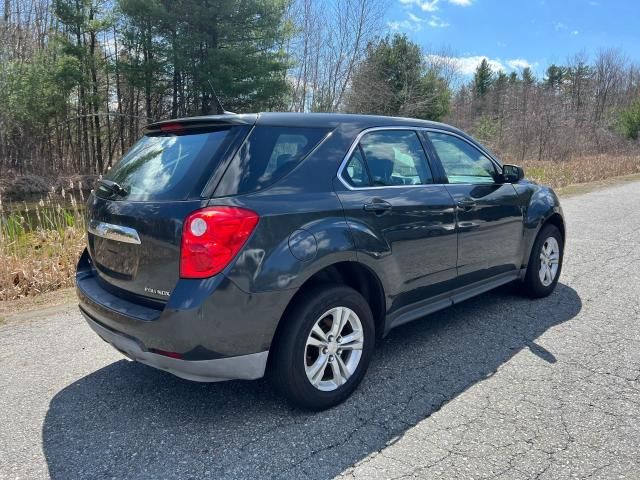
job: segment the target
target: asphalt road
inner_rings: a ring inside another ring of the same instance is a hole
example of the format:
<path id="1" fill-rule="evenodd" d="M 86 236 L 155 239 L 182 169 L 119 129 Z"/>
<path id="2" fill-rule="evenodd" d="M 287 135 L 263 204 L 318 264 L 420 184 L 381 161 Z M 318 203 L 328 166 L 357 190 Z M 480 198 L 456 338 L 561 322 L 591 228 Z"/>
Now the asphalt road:
<path id="1" fill-rule="evenodd" d="M 294 478 L 497 478 L 501 479 L 640 478 L 640 183 L 632 183 L 564 200 L 569 236 L 565 267 L 556 292 L 545 300 L 529 301 L 507 286 L 393 331 L 377 351 L 367 376 L 357 393 L 344 404 L 327 412 L 311 414 L 297 411 L 283 404 L 265 381 L 195 384 L 126 360 L 100 340 L 84 324 L 74 305 L 0 326 L 0 478 Z"/>

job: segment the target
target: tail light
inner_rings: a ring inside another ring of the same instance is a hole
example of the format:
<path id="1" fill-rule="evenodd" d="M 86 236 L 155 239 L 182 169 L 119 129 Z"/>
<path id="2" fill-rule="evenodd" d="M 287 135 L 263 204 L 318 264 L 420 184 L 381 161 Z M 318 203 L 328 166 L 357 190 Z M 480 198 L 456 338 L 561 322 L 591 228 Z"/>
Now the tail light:
<path id="1" fill-rule="evenodd" d="M 184 278 L 204 278 L 212 276 L 223 270 L 239 252 L 255 228 L 259 220 L 259 215 L 250 210 L 236 207 L 221 207 L 202 208 L 190 214 L 184 221 L 181 247 L 180 276 Z"/>

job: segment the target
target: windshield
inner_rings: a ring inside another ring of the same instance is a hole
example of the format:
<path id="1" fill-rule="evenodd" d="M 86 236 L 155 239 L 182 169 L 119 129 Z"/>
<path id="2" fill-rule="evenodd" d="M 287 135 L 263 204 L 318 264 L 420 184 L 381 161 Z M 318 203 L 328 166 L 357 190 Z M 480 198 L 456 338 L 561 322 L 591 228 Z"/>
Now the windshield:
<path id="1" fill-rule="evenodd" d="M 231 127 L 212 131 L 197 131 L 193 133 L 177 134 L 149 134 L 140 139 L 104 178 L 117 183 L 126 193 L 117 197 L 132 201 L 171 200 L 182 200 L 199 196 L 219 160 L 223 144 L 230 134 Z M 102 196 L 113 197 L 113 191 L 105 187 L 100 187 L 97 192 Z"/>

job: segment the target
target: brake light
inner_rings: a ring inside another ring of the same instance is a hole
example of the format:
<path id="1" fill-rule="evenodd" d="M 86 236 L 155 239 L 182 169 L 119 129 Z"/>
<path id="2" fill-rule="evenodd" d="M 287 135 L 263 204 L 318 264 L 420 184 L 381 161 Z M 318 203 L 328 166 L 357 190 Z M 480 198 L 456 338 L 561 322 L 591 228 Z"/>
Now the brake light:
<path id="1" fill-rule="evenodd" d="M 182 124 L 178 123 L 168 123 L 160 125 L 160 131 L 164 133 L 170 133 L 179 134 L 184 132 L 184 127 Z"/>
<path id="2" fill-rule="evenodd" d="M 239 252 L 255 228 L 259 220 L 259 215 L 250 210 L 237 207 L 210 207 L 194 211 L 185 219 L 182 236 L 181 249 L 180 274 L 181 278 L 205 278 L 215 275 L 224 269 Z"/>

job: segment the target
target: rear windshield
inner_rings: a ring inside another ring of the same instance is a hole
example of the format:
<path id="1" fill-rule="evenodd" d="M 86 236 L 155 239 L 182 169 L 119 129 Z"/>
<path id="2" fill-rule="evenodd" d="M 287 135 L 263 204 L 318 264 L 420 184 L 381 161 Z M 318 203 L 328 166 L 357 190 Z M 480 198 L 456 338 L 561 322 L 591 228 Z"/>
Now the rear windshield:
<path id="1" fill-rule="evenodd" d="M 215 192 L 215 196 L 221 196 L 241 194 L 252 192 L 265 188 L 284 176 L 312 151 L 328 133 L 328 129 L 311 128 L 256 126 L 230 164 Z"/>
<path id="2" fill-rule="evenodd" d="M 134 201 L 181 200 L 199 196 L 217 163 L 231 133 L 232 127 L 213 130 L 188 131 L 180 134 L 170 134 L 162 133 L 146 135 L 139 140 L 104 178 L 113 181 L 129 193 L 118 198 Z M 102 196 L 109 196 L 110 192 L 100 188 L 96 191 Z"/>

